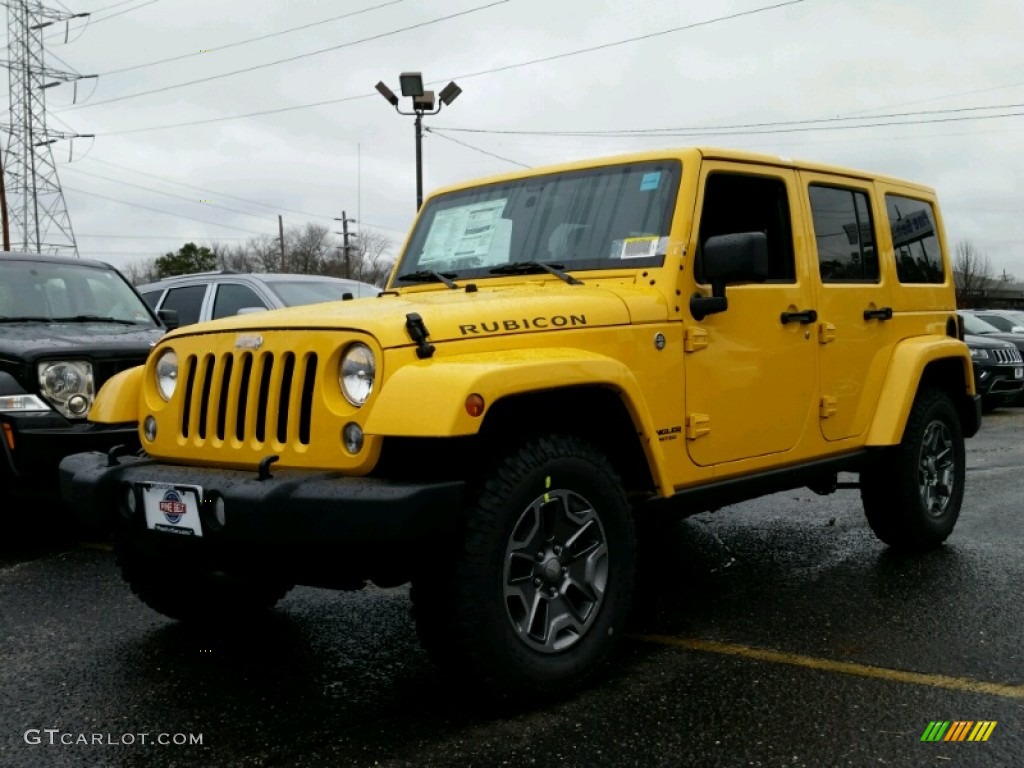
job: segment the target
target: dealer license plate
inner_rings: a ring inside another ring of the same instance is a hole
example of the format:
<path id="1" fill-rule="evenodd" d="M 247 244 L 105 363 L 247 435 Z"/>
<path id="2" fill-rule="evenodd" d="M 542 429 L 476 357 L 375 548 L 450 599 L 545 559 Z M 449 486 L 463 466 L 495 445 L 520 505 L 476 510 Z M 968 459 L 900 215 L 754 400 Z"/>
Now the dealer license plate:
<path id="1" fill-rule="evenodd" d="M 175 535 L 202 537 L 203 533 L 199 515 L 199 501 L 203 496 L 202 488 L 197 486 L 153 483 L 142 483 L 141 487 L 147 527 L 152 530 Z"/>

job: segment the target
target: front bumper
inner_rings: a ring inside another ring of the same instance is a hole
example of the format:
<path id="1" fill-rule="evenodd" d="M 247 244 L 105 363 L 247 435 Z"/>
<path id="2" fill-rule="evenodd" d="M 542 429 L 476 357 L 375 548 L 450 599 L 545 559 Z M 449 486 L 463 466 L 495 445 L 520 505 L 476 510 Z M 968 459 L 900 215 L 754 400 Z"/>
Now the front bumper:
<path id="1" fill-rule="evenodd" d="M 112 526 L 121 534 L 145 538 L 148 545 L 169 550 L 184 546 L 195 556 L 207 558 L 213 566 L 244 562 L 248 568 L 264 562 L 290 574 L 297 583 L 324 583 L 330 580 L 310 574 L 344 570 L 361 578 L 374 578 L 374 569 L 390 571 L 404 567 L 431 540 L 458 524 L 465 486 L 462 481 L 435 483 L 412 483 L 372 478 L 343 476 L 335 472 L 300 470 L 272 470 L 272 475 L 260 480 L 256 472 L 163 464 L 151 459 L 125 457 L 118 460 L 97 452 L 69 456 L 59 465 L 62 497 L 74 506 L 77 517 L 88 526 Z M 197 486 L 204 490 L 199 512 L 204 534 L 196 539 L 147 530 L 140 489 L 142 483 Z M 136 511 L 130 514 L 126 501 L 129 487 L 135 491 Z M 216 499 L 223 499 L 224 523 L 215 518 Z"/>
<path id="2" fill-rule="evenodd" d="M 57 472 L 61 460 L 68 455 L 88 451 L 105 451 L 122 444 L 130 453 L 140 449 L 136 423 L 110 425 L 85 422 L 71 422 L 56 413 L 0 414 L 0 426 L 9 425 L 11 434 L 9 438 L 5 430 L 0 436 L 2 475 L 8 478 L 17 494 L 54 498 L 58 497 Z"/>
<path id="3" fill-rule="evenodd" d="M 1024 378 L 1018 378 L 1017 372 L 1023 368 L 1020 364 L 1012 365 L 996 365 L 980 366 L 975 363 L 975 375 L 976 391 L 984 396 L 995 395 L 1003 395 L 1011 399 L 1024 388 Z"/>

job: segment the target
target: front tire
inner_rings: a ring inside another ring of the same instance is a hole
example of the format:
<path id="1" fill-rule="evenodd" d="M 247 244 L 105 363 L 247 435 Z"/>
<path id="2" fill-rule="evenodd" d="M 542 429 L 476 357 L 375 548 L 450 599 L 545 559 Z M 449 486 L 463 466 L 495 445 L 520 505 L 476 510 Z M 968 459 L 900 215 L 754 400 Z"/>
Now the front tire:
<path id="1" fill-rule="evenodd" d="M 955 407 L 946 392 L 936 389 L 926 389 L 918 393 L 908 419 L 900 445 L 889 451 L 877 463 L 861 472 L 861 494 L 866 516 L 873 531 L 880 540 L 894 548 L 912 551 L 925 551 L 941 545 L 951 533 L 958 519 L 964 493 L 965 475 L 965 453 L 963 433 Z"/>
<path id="2" fill-rule="evenodd" d="M 608 460 L 592 445 L 576 437 L 555 435 L 530 441 L 506 457 L 486 478 L 468 509 L 464 537 L 451 552 L 449 563 L 413 581 L 414 615 L 423 644 L 440 665 L 490 692 L 514 696 L 565 694 L 590 679 L 614 648 L 628 620 L 636 561 L 636 546 L 630 507 L 621 483 Z"/>

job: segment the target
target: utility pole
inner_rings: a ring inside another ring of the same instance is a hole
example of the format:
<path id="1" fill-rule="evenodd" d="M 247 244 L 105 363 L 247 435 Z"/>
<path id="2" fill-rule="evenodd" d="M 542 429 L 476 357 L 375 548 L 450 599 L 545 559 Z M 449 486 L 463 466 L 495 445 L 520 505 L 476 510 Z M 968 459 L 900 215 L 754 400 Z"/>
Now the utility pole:
<path id="1" fill-rule="evenodd" d="M 47 128 L 46 89 L 69 83 L 74 85 L 72 104 L 77 100 L 77 80 L 98 77 L 50 67 L 46 61 L 43 34 L 51 26 L 90 15 L 47 8 L 38 0 L 9 0 L 7 3 L 10 59 L 0 62 L 9 72 L 11 128 L 4 159 L 7 192 L 11 198 L 10 217 L 14 232 L 13 243 L 19 250 L 43 253 L 79 253 L 53 155 L 52 145 L 61 140 L 92 138 L 91 134 L 56 131 Z"/>
<path id="2" fill-rule="evenodd" d="M 351 278 L 351 268 L 350 249 L 357 246 L 350 245 L 349 239 L 358 237 L 357 233 L 350 233 L 348 227 L 349 223 L 357 223 L 356 219 L 351 219 L 347 217 L 347 213 L 343 209 L 341 218 L 335 217 L 335 221 L 342 221 L 342 232 L 337 232 L 334 234 L 341 234 L 343 238 L 343 243 L 342 248 L 345 260 L 345 278 Z"/>
<path id="3" fill-rule="evenodd" d="M 279 221 L 279 241 L 281 262 L 280 267 L 280 271 L 285 274 L 286 270 L 285 246 L 284 241 L 283 218 L 280 214 L 278 217 Z"/>

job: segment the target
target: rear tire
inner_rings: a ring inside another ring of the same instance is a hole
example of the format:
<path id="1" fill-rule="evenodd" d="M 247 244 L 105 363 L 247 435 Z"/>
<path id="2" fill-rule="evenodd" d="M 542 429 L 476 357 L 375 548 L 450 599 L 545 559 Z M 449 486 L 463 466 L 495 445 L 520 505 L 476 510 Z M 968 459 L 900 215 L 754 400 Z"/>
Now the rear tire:
<path id="1" fill-rule="evenodd" d="M 121 535 L 115 538 L 115 553 L 122 577 L 137 597 L 150 608 L 177 621 L 208 625 L 224 625 L 253 618 L 269 611 L 293 586 L 278 581 L 228 574 L 195 568 L 162 556 L 139 543 L 136 539 Z"/>
<path id="2" fill-rule="evenodd" d="M 862 471 L 860 479 L 861 495 L 867 520 L 878 538 L 893 548 L 910 551 L 924 551 L 940 546 L 951 533 L 958 519 L 964 493 L 965 475 L 965 453 L 963 433 L 955 407 L 947 394 L 942 390 L 929 388 L 918 393 L 908 419 L 900 445 L 887 451 L 874 465 Z"/>
<path id="3" fill-rule="evenodd" d="M 636 547 L 631 510 L 622 485 L 608 460 L 591 444 L 572 436 L 555 435 L 533 440 L 507 456 L 487 477 L 468 508 L 464 537 L 434 562 L 432 572 L 414 579 L 412 596 L 418 632 L 428 653 L 442 666 L 487 692 L 520 698 L 566 694 L 589 680 L 613 650 L 629 617 L 636 558 Z"/>

